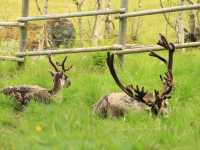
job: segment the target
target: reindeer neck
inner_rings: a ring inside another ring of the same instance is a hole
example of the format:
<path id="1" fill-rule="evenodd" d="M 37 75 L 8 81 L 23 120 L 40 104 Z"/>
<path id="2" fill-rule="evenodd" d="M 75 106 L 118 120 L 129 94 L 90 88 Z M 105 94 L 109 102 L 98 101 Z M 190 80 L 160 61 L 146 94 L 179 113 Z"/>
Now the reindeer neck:
<path id="1" fill-rule="evenodd" d="M 62 86 L 59 79 L 55 79 L 54 84 L 53 82 L 53 86 L 52 89 L 48 92 L 52 95 L 56 95 L 59 91 L 61 91 L 63 87 Z"/>

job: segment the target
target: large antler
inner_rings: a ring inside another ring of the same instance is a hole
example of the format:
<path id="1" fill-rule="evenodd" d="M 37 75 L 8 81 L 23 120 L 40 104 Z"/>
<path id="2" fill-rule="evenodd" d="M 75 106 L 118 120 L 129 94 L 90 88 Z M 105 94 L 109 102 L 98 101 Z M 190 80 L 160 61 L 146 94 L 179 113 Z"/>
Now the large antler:
<path id="1" fill-rule="evenodd" d="M 69 71 L 73 66 L 71 65 L 67 68 L 65 68 L 65 63 L 68 57 L 66 55 L 65 57 L 62 62 L 63 63 L 60 63 L 56 62 L 57 65 L 62 67 L 62 71 L 65 72 Z"/>
<path id="2" fill-rule="evenodd" d="M 49 62 L 55 70 L 57 72 L 59 72 L 59 70 L 56 65 L 52 60 L 51 55 L 48 55 Z"/>
<path id="3" fill-rule="evenodd" d="M 131 84 L 127 86 L 123 85 L 123 84 L 118 77 L 114 67 L 114 54 L 110 55 L 110 53 L 108 53 L 107 56 L 107 64 L 110 72 L 112 76 L 116 83 L 120 88 L 121 89 L 128 95 L 131 97 L 132 97 L 136 100 L 144 103 L 147 105 L 150 105 L 145 101 L 144 101 L 143 97 L 144 99 L 144 97 L 147 93 L 144 89 L 144 87 L 143 87 L 140 89 L 138 85 L 135 87 L 134 88 L 132 84 Z"/>
<path id="4" fill-rule="evenodd" d="M 160 35 L 162 39 L 163 42 L 164 40 L 167 45 L 165 46 L 166 45 L 161 42 L 157 43 L 160 45 L 164 47 L 168 48 L 169 53 L 168 57 L 167 72 L 164 78 L 162 76 L 161 80 L 163 81 L 164 85 L 164 90 L 161 94 L 161 97 L 166 97 L 164 96 L 168 94 L 172 91 L 173 83 L 173 71 L 172 73 L 173 65 L 173 57 L 175 49 L 175 47 L 173 43 L 168 43 L 165 37 L 161 35 Z"/>
<path id="5" fill-rule="evenodd" d="M 160 91 L 154 90 L 155 100 L 154 106 L 152 108 L 155 114 L 156 112 L 156 115 L 162 106 L 163 101 L 170 98 L 171 97 L 170 94 L 172 90 L 173 86 L 173 75 L 172 71 L 173 63 L 173 56 L 175 49 L 175 47 L 173 43 L 168 43 L 168 42 L 164 36 L 160 34 L 160 39 L 157 44 L 167 49 L 169 54 L 168 55 L 168 60 L 167 60 L 164 58 L 153 52 L 149 52 L 151 53 L 149 55 L 157 58 L 163 62 L 167 65 L 167 72 L 164 77 L 160 75 L 160 78 L 163 83 L 163 90 L 159 92 Z"/>
<path id="6" fill-rule="evenodd" d="M 62 71 L 61 69 L 62 72 L 66 72 L 70 70 L 72 68 L 72 64 L 70 67 L 66 68 L 65 67 L 65 63 L 67 59 L 67 55 L 62 62 L 63 63 L 56 62 L 56 64 L 54 63 L 51 57 L 51 55 L 48 55 L 49 62 L 55 70 L 57 72 L 61 71 L 58 69 L 58 66 L 61 67 Z"/>
<path id="7" fill-rule="evenodd" d="M 114 67 L 114 54 L 109 55 L 111 54 L 108 52 L 107 55 L 107 64 L 110 72 L 117 85 L 128 95 L 131 97 L 135 96 L 134 95 L 132 89 L 132 85 L 126 86 L 123 85 L 123 84 L 118 77 Z"/>

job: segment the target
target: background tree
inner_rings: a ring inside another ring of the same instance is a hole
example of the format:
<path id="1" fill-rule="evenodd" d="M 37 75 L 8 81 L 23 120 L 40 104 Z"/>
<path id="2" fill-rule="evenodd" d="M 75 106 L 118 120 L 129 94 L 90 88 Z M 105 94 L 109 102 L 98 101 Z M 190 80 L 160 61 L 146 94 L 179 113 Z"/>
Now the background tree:
<path id="1" fill-rule="evenodd" d="M 184 27 L 183 16 L 183 12 L 181 11 L 177 13 L 176 24 L 176 29 L 177 39 L 177 43 L 184 43 Z M 179 5 L 179 6 L 183 6 L 184 4 L 184 0 L 180 0 Z"/>
<path id="2" fill-rule="evenodd" d="M 174 22 L 170 20 L 170 16 L 164 13 L 163 15 L 166 22 L 168 26 L 169 26 L 175 31 L 178 44 L 179 43 L 188 42 L 192 42 L 199 41 L 200 39 L 200 26 L 199 19 L 198 14 L 199 16 L 199 10 L 190 10 L 188 14 L 188 28 L 184 22 L 183 17 L 183 12 L 178 12 L 176 18 L 176 19 Z M 191 0 L 180 0 L 179 3 L 179 5 L 183 5 L 186 3 L 191 4 L 191 5 L 195 3 Z M 160 5 L 163 9 L 164 5 L 164 0 L 160 0 Z M 172 1 L 168 0 L 168 4 L 169 3 Z M 200 1 L 198 0 L 197 1 L 197 3 L 200 3 Z"/>
<path id="3" fill-rule="evenodd" d="M 78 19 L 79 32 L 80 44 L 81 48 L 82 47 L 84 42 L 83 41 L 83 26 L 82 19 L 80 16 Z M 86 0 L 73 0 L 74 4 L 76 5 L 77 11 L 77 12 L 81 12 L 82 11 L 82 7 L 85 1 Z"/>
<path id="4" fill-rule="evenodd" d="M 103 38 L 103 34 L 101 33 L 104 33 L 104 28 L 105 30 L 104 26 L 105 26 L 104 24 L 105 16 L 95 16 L 94 27 L 93 25 L 92 40 L 93 38 L 92 43 L 95 47 L 96 46 L 98 45 L 98 40 L 102 38 Z M 106 0 L 96 0 L 96 4 L 97 6 L 96 10 L 100 10 L 105 9 L 105 4 Z"/>
<path id="5" fill-rule="evenodd" d="M 47 25 L 48 24 L 44 23 L 42 31 L 42 38 L 40 39 L 39 40 L 38 50 L 41 50 L 48 47 L 48 42 L 49 44 L 47 29 Z M 36 7 L 40 15 L 47 15 L 48 13 L 48 0 L 45 0 L 43 11 L 41 8 L 39 4 L 39 1 L 37 0 L 35 0 Z"/>
<path id="6" fill-rule="evenodd" d="M 142 17 L 138 17 L 136 18 L 132 18 L 131 25 L 131 39 L 133 40 L 137 40 L 139 35 L 139 32 L 142 26 L 143 20 L 142 22 Z M 136 11 L 141 9 L 142 7 L 142 2 L 143 1 L 139 0 L 137 2 L 137 8 L 134 10 Z"/>
<path id="7" fill-rule="evenodd" d="M 115 26 L 112 20 L 112 16 L 111 15 L 107 15 L 105 21 L 105 37 L 108 38 L 112 38 L 115 27 Z M 113 8 L 112 7 L 112 4 L 111 0 L 107 0 L 106 4 L 106 8 L 109 9 Z"/>

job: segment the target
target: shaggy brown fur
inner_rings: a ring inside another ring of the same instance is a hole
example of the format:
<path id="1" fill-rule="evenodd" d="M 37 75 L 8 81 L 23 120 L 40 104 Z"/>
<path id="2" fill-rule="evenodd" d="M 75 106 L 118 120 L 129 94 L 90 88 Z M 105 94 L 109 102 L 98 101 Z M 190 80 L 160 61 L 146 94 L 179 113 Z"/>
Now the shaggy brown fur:
<path id="1" fill-rule="evenodd" d="M 12 97 L 17 100 L 20 104 L 24 105 L 26 104 L 32 99 L 46 103 L 50 103 L 55 97 L 58 93 L 59 91 L 65 87 L 69 87 L 71 84 L 71 83 L 68 77 L 65 73 L 65 72 L 70 70 L 71 68 L 65 69 L 64 64 L 66 60 L 67 57 L 66 57 L 60 66 L 62 67 L 62 71 L 58 69 L 58 63 L 56 66 L 51 59 L 50 55 L 49 58 L 49 60 L 50 64 L 54 67 L 55 71 L 56 72 L 51 72 L 51 74 L 53 78 L 53 85 L 52 89 L 46 89 L 42 87 L 35 85 L 28 85 L 12 86 L 4 88 L 1 92 L 6 95 Z"/>
<path id="2" fill-rule="evenodd" d="M 158 43 L 160 45 L 167 49 L 169 53 L 168 60 L 164 58 L 153 52 L 150 53 L 150 56 L 156 57 L 167 65 L 167 72 L 164 77 L 160 76 L 161 80 L 163 84 L 163 88 L 159 91 L 158 90 L 154 90 L 154 92 L 148 92 L 144 90 L 144 87 L 140 88 L 139 87 L 139 86 L 134 87 L 133 85 L 124 86 L 117 76 L 114 66 L 114 57 L 113 53 L 111 56 L 108 52 L 107 63 L 108 67 L 111 74 L 117 84 L 124 92 L 118 93 L 112 93 L 101 98 L 96 104 L 93 111 L 98 114 L 99 114 L 103 117 L 111 116 L 115 117 L 119 117 L 124 115 L 124 113 L 130 110 L 136 110 L 143 111 L 147 110 L 151 112 L 156 115 L 165 114 L 167 113 L 168 101 L 169 98 L 171 98 L 171 93 L 173 85 L 173 76 L 172 71 L 173 59 L 173 55 L 175 48 L 175 47 L 172 43 L 168 43 L 165 37 L 161 35 L 160 34 L 160 39 Z"/>

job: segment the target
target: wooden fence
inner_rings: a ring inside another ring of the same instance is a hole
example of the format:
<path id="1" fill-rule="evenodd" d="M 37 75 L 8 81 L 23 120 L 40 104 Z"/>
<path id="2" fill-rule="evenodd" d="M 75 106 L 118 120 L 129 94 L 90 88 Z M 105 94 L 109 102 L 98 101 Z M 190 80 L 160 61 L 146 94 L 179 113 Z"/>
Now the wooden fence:
<path id="1" fill-rule="evenodd" d="M 82 53 L 85 52 L 99 52 L 112 51 L 119 56 L 122 67 L 123 63 L 123 55 L 127 54 L 153 51 L 157 51 L 164 50 L 161 46 L 144 46 L 140 47 L 133 45 L 129 45 L 129 46 L 125 43 L 126 39 L 127 23 L 127 19 L 130 17 L 135 17 L 142 16 L 159 14 L 166 13 L 190 10 L 200 9 L 200 4 L 188 5 L 157 9 L 132 12 L 128 12 L 128 0 L 121 0 L 121 4 L 120 9 L 112 9 L 92 11 L 78 12 L 74 13 L 62 14 L 55 14 L 39 16 L 29 16 L 29 0 L 22 0 L 22 12 L 21 17 L 18 18 L 16 22 L 0 22 L 0 26 L 16 27 L 20 27 L 20 45 L 19 52 L 17 52 L 15 56 L 11 57 L 12 56 L 0 56 L 0 60 L 5 60 L 16 61 L 21 63 L 24 62 L 24 57 L 29 56 L 35 56 L 46 55 L 53 54 L 51 55 L 62 54 Z M 64 49 L 52 50 L 30 51 L 26 52 L 25 49 L 27 41 L 27 25 L 29 21 L 35 21 L 55 19 L 63 18 L 82 17 L 90 16 L 105 15 L 109 15 L 111 14 L 117 14 L 119 15 L 115 18 L 119 20 L 119 26 L 118 43 L 113 46 L 104 46 L 84 48 L 78 48 Z M 200 46 L 200 42 L 192 42 L 190 43 L 176 44 L 177 49 L 185 48 L 194 47 Z"/>

